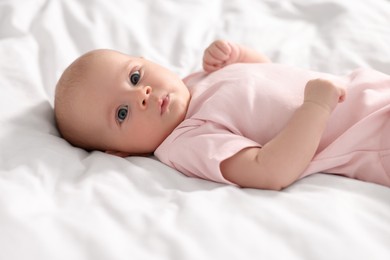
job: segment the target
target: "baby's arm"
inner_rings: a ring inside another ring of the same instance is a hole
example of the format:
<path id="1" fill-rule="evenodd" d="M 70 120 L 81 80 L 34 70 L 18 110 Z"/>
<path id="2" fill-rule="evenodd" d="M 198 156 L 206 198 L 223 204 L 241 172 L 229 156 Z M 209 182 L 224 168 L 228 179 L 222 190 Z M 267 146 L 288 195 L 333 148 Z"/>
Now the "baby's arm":
<path id="1" fill-rule="evenodd" d="M 321 137 L 331 113 L 337 104 L 345 99 L 345 90 L 325 80 L 317 79 L 308 82 L 305 89 L 305 96 L 303 104 L 299 107 L 283 130 L 273 139 L 261 148 L 247 148 L 241 151 L 229 158 L 223 161 L 220 166 L 223 176 L 228 180 L 242 187 L 266 189 L 280 190 L 288 186 L 297 180 L 311 161 L 318 147 Z"/>
<path id="2" fill-rule="evenodd" d="M 222 40 L 217 40 L 212 43 L 204 52 L 203 59 L 203 67 L 206 72 L 212 72 L 222 68 L 227 65 L 234 63 L 260 63 L 271 62 L 269 58 L 259 52 L 244 46 Z"/>

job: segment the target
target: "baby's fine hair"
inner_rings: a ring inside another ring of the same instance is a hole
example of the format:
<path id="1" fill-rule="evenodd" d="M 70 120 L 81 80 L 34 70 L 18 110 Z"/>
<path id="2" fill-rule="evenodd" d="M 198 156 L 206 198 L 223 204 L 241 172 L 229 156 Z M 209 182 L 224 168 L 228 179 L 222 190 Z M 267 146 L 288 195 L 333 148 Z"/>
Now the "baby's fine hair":
<path id="1" fill-rule="evenodd" d="M 73 145 L 88 150 L 97 148 L 91 146 L 91 142 L 88 139 L 88 134 L 83 132 L 81 126 L 73 121 L 74 118 L 72 113 L 76 95 L 78 94 L 78 90 L 84 86 L 86 80 L 85 78 L 92 61 L 92 59 L 97 52 L 95 51 L 91 51 L 81 56 L 71 63 L 64 71 L 56 85 L 54 104 L 55 122 L 60 133 L 63 138 Z"/>

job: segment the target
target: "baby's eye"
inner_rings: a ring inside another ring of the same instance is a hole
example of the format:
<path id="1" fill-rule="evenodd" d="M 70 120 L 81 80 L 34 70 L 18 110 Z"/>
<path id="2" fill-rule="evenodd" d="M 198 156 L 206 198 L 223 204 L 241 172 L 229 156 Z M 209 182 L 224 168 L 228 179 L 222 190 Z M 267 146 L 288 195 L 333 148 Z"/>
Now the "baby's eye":
<path id="1" fill-rule="evenodd" d="M 120 124 L 121 123 L 126 119 L 128 112 L 128 106 L 121 106 L 117 111 L 117 116 L 116 114 L 117 120 Z"/>
<path id="2" fill-rule="evenodd" d="M 137 85 L 140 79 L 140 72 L 138 71 L 136 71 L 130 74 L 130 81 L 134 86 Z"/>

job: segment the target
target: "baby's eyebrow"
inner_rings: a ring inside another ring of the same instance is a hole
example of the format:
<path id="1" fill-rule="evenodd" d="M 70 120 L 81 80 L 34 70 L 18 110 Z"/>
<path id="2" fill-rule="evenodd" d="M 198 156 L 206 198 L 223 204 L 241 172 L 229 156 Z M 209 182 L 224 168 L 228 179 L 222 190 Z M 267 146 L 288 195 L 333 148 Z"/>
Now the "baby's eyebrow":
<path id="1" fill-rule="evenodd" d="M 116 108 L 117 107 L 113 106 L 109 108 L 108 111 L 106 118 L 107 125 L 108 125 L 110 129 L 114 129 L 114 128 L 116 124 L 114 124 L 115 122 L 115 118 Z"/>
<path id="2" fill-rule="evenodd" d="M 134 60 L 130 59 L 126 62 L 125 62 L 123 70 L 127 73 L 129 72 L 127 71 L 131 71 L 135 65 L 134 64 Z"/>

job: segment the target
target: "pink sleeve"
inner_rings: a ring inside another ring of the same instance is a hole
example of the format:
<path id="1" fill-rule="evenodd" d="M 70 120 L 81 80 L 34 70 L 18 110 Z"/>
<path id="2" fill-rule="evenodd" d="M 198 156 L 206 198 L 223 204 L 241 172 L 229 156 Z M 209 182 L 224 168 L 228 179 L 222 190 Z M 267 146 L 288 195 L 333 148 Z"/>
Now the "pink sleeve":
<path id="1" fill-rule="evenodd" d="M 159 148 L 156 155 L 160 160 L 188 176 L 193 177 L 197 177 L 222 183 L 233 184 L 224 178 L 220 170 L 220 163 L 224 160 L 232 156 L 241 150 L 248 147 L 262 147 L 258 143 L 241 136 L 233 134 L 227 130 L 212 123 L 205 123 L 205 124 L 184 132 L 180 136 L 173 139 L 167 146 Z"/>

